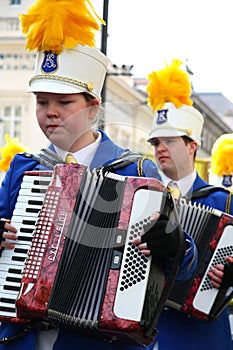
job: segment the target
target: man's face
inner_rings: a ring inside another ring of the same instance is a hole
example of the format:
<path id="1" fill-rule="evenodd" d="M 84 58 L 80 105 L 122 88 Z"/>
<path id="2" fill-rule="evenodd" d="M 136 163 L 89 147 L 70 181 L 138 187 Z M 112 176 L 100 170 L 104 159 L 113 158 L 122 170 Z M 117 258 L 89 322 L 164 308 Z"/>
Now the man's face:
<path id="1" fill-rule="evenodd" d="M 192 172 L 194 168 L 194 153 L 197 148 L 197 142 L 191 141 L 186 144 L 182 137 L 161 137 L 159 138 L 154 138 L 152 141 L 155 151 L 155 158 L 159 168 L 163 171 L 164 174 L 173 179 L 177 180 L 186 176 Z"/>

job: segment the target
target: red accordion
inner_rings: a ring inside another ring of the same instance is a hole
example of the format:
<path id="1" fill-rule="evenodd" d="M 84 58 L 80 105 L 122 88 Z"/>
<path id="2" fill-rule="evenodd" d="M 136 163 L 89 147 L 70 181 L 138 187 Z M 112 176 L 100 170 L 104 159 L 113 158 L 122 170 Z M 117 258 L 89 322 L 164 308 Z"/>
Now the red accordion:
<path id="1" fill-rule="evenodd" d="M 207 274 L 211 267 L 219 263 L 225 263 L 225 256 L 233 254 L 233 217 L 218 210 L 198 204 L 186 203 L 186 201 L 181 199 L 179 211 L 179 215 L 182 226 L 190 235 L 193 239 L 197 248 L 198 254 L 198 265 L 195 273 L 192 278 L 183 282 L 175 282 L 168 299 L 166 303 L 167 305 L 188 315 L 199 319 L 208 320 L 217 318 L 219 314 L 227 305 L 228 295 L 228 288 L 224 289 L 217 289 L 213 287 Z"/>
<path id="2" fill-rule="evenodd" d="M 125 177 L 96 170 L 92 171 L 82 165 L 57 165 L 54 169 L 52 179 L 46 191 L 33 234 L 32 242 L 28 252 L 20 283 L 19 291 L 15 293 L 15 309 L 11 314 L 1 313 L 5 306 L 0 299 L 0 309 L 1 320 L 11 320 L 11 322 L 24 322 L 30 320 L 48 321 L 56 327 L 67 327 L 88 335 L 103 338 L 108 340 L 143 345 L 149 344 L 156 333 L 156 322 L 164 306 L 169 286 L 173 283 L 177 273 L 182 254 L 177 255 L 170 282 L 165 282 L 164 273 L 152 260 L 141 253 L 131 242 L 140 232 L 149 219 L 152 213 L 156 211 L 162 212 L 177 221 L 176 210 L 172 198 L 160 182 L 154 179 L 134 177 Z"/>

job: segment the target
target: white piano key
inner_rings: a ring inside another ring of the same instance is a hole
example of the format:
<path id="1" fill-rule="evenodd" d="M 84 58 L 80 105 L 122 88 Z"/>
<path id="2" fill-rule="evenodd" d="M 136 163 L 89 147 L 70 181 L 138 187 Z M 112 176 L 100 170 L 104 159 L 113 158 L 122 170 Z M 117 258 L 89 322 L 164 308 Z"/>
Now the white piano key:
<path id="1" fill-rule="evenodd" d="M 33 189 L 40 189 L 40 188 L 44 190 L 44 189 L 46 190 L 48 186 L 41 184 L 35 185 L 29 182 L 23 182 L 21 188 L 28 189 L 33 192 Z"/>
<path id="2" fill-rule="evenodd" d="M 30 239 L 27 241 L 31 241 L 32 237 L 33 239 L 33 234 L 34 228 L 30 229 L 33 231 L 27 231 L 25 230 L 24 232 L 24 228 L 22 228 L 17 232 L 18 240 L 16 241 L 24 240 L 24 238 L 26 242 L 27 238 Z"/>
<path id="3" fill-rule="evenodd" d="M 35 225 L 33 228 L 33 225 L 30 225 L 26 223 L 24 225 L 23 220 L 27 220 L 26 219 L 25 217 L 22 217 L 22 220 L 16 221 L 13 219 L 11 222 L 11 223 L 18 231 L 18 235 L 21 232 L 31 232 L 35 229 Z M 37 222 L 37 218 L 36 217 L 35 223 Z M 13 224 L 14 222 L 14 226 Z"/>
<path id="4" fill-rule="evenodd" d="M 11 266 L 16 266 L 23 267 L 25 263 L 25 259 L 24 261 L 17 261 L 15 260 L 11 257 L 1 257 L 1 263 L 4 264 L 9 264 Z"/>
<path id="5" fill-rule="evenodd" d="M 13 313 L 10 312 L 0 311 L 1 315 L 7 317 L 12 318 L 16 318 L 17 314 L 16 316 L 16 312 L 11 312 Z"/>
<path id="6" fill-rule="evenodd" d="M 2 311 L 0 309 L 0 313 L 2 317 L 3 316 L 11 318 L 16 318 L 16 312 L 12 312 Z"/>
<path id="7" fill-rule="evenodd" d="M 7 296 L 1 295 L 0 298 L 0 302 L 2 306 L 6 306 L 6 308 L 8 304 L 8 306 L 10 305 L 14 305 L 15 303 L 15 299 L 13 295 L 5 295 Z"/>
<path id="8" fill-rule="evenodd" d="M 32 237 L 19 237 L 21 238 L 16 241 L 12 240 L 10 240 L 10 239 L 6 241 L 13 244 L 16 244 L 16 242 L 23 247 L 28 245 L 28 244 L 32 242 Z M 13 252 L 12 255 L 14 254 Z M 4 256 L 3 254 L 2 256 Z M 1 265 L 1 261 L 0 263 Z"/>
<path id="9" fill-rule="evenodd" d="M 0 285 L 4 286 L 6 290 L 14 290 L 18 291 L 20 290 L 21 280 L 18 275 L 17 279 L 16 277 L 7 276 L 6 279 L 0 279 Z"/>
<path id="10" fill-rule="evenodd" d="M 36 207 L 41 208 L 43 201 L 42 197 L 41 200 L 39 197 L 35 197 L 31 198 L 29 195 L 28 198 L 25 198 L 24 196 L 24 200 L 22 199 L 21 201 L 17 201 L 15 208 L 15 209 L 18 208 L 32 207 Z"/>
<path id="11" fill-rule="evenodd" d="M 16 317 L 16 305 L 15 307 L 16 301 L 16 296 L 13 294 L 0 293 L 0 312 L 1 316 Z"/>
<path id="12" fill-rule="evenodd" d="M 21 187 L 22 188 L 34 189 L 39 188 L 45 188 L 45 190 L 48 186 L 49 181 L 45 181 L 38 179 L 39 180 L 34 179 L 36 180 L 29 182 L 31 181 L 26 181 L 22 182 Z"/>
<path id="13" fill-rule="evenodd" d="M 14 249 L 3 249 L 0 261 L 0 316 L 16 317 L 16 308 L 15 303 L 19 294 L 25 263 L 28 257 L 28 253 L 31 247 L 31 243 L 39 215 L 44 202 L 44 198 L 49 184 L 52 178 L 52 171 L 50 176 L 42 176 L 40 171 L 39 173 L 32 175 L 25 175 L 22 182 L 14 212 L 10 223 L 18 229 L 17 236 L 17 241 L 11 240 L 6 240 L 15 244 Z"/>
<path id="14" fill-rule="evenodd" d="M 1 316 L 3 316 L 13 318 L 17 317 L 16 316 L 16 311 L 15 302 L 14 304 L 8 303 L 4 303 L 0 301 L 0 312 Z"/>
<path id="15" fill-rule="evenodd" d="M 22 254 L 24 253 L 18 254 L 20 253 L 14 253 L 12 254 L 8 253 L 4 255 L 3 258 L 7 259 L 11 259 L 13 261 L 17 261 L 21 262 L 21 261 L 23 262 L 26 258 L 28 254 L 26 253 Z"/>
<path id="16" fill-rule="evenodd" d="M 36 197 L 44 197 L 46 190 L 46 188 L 43 188 L 41 192 L 34 192 L 34 191 L 27 188 L 21 188 L 19 192 L 19 195 L 22 196 L 30 196 L 30 194 Z"/>
<path id="17" fill-rule="evenodd" d="M 20 269 L 20 268 L 17 269 L 18 273 L 15 273 L 16 269 L 12 271 L 14 271 L 14 273 L 11 273 L 9 270 L 9 265 L 7 270 L 5 270 L 1 269 L 0 272 L 0 278 L 2 278 L 6 279 L 8 275 L 9 276 L 17 276 L 21 277 L 23 273 L 23 268 Z"/>
<path id="18" fill-rule="evenodd" d="M 7 274 L 7 275 L 2 277 L 1 279 L 0 277 L 0 285 L 6 285 L 16 287 L 19 289 L 20 288 L 21 280 L 20 276 L 15 274 Z"/>
<path id="19" fill-rule="evenodd" d="M 19 291 L 12 290 L 8 290 L 4 287 L 6 286 L 0 285 L 0 298 L 3 297 L 7 297 L 8 295 L 12 297 L 12 298 L 15 297 L 15 299 L 16 299 L 19 293 Z"/>
<path id="20" fill-rule="evenodd" d="M 34 213 L 29 212 L 25 212 L 25 214 L 24 215 L 22 209 L 19 210 L 21 210 L 23 215 L 16 215 L 11 219 L 11 223 L 15 222 L 15 225 L 24 225 L 35 226 L 36 221 L 37 222 L 39 214 L 39 211 L 38 211 Z"/>
<path id="21" fill-rule="evenodd" d="M 9 294 L 7 293 L 14 295 L 12 294 L 15 293 L 17 293 L 17 297 L 18 296 L 20 289 L 20 283 L 8 282 L 7 281 L 2 285 L 0 285 L 0 287 L 2 287 L 5 293 L 5 294 Z M 14 292 L 13 293 L 12 293 L 10 292 Z"/>
<path id="22" fill-rule="evenodd" d="M 32 184 L 39 180 L 40 181 L 46 182 L 45 181 L 49 183 L 51 181 L 52 173 L 51 171 L 51 176 L 44 176 L 41 172 L 40 175 L 25 175 L 23 178 L 22 184 L 26 183 L 27 182 Z"/>
<path id="23" fill-rule="evenodd" d="M 0 298 L 0 309 L 4 310 L 6 313 L 8 309 L 8 312 L 14 312 L 16 311 L 12 309 L 15 308 L 15 301 L 16 303 L 15 299 L 10 296 L 6 298 L 3 298 L 5 297 Z"/>
<path id="24" fill-rule="evenodd" d="M 8 249 L 4 249 L 3 254 L 2 252 L 2 257 L 11 257 L 13 255 L 17 257 L 23 257 L 28 255 L 28 252 L 31 246 L 27 244 L 28 245 L 23 245 L 23 246 L 17 243 L 17 244 L 14 249 L 15 250 Z"/>
<path id="25" fill-rule="evenodd" d="M 46 180 L 46 177 L 43 181 L 43 178 L 37 177 L 39 178 L 32 176 L 27 176 L 29 177 L 25 176 L 21 184 L 21 187 L 27 186 L 27 184 L 31 184 L 31 187 L 37 187 L 46 185 L 49 186 L 47 185 L 51 180 L 51 178 L 47 178 Z"/>
<path id="26" fill-rule="evenodd" d="M 20 227 L 24 225 L 27 225 L 28 227 L 35 228 L 38 218 L 36 217 L 31 217 L 27 216 L 29 217 L 15 217 L 14 220 L 14 224 L 15 228 L 16 226 Z"/>
<path id="27" fill-rule="evenodd" d="M 6 255 L 4 254 L 12 252 L 13 255 L 15 253 L 15 249 L 17 254 L 17 249 L 22 249 L 22 247 L 18 241 L 16 241 L 15 246 L 13 250 L 9 249 L 4 249 L 2 253 L 2 255 Z M 26 250 L 30 249 L 31 245 L 30 242 L 24 246 L 23 249 L 28 249 Z"/>
<path id="28" fill-rule="evenodd" d="M 40 211 L 41 209 L 41 207 L 37 206 L 25 206 L 24 208 L 22 207 L 15 208 L 14 212 L 13 213 L 13 217 L 11 221 L 14 219 L 14 221 L 19 221 L 21 218 L 21 221 L 25 219 L 27 219 L 27 217 L 35 217 L 37 220 Z"/>

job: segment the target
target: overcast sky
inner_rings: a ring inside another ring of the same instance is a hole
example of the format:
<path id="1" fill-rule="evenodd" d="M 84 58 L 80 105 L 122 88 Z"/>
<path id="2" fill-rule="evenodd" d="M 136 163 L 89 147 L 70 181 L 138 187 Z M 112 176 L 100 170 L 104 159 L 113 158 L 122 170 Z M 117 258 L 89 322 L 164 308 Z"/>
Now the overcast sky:
<path id="1" fill-rule="evenodd" d="M 112 63 L 119 65 L 125 64 L 134 66 L 132 71 L 136 77 L 144 78 L 152 71 L 164 67 L 164 61 L 170 63 L 173 58 L 177 58 L 187 63 L 194 74 L 192 80 L 195 92 L 221 92 L 233 102 L 233 51 L 232 47 L 233 35 L 233 19 L 232 0 L 198 0 L 194 1 L 186 0 L 109 0 L 107 54 Z M 103 0 L 92 0 L 99 15 L 103 15 Z M 97 45 L 100 39 L 97 35 Z"/>

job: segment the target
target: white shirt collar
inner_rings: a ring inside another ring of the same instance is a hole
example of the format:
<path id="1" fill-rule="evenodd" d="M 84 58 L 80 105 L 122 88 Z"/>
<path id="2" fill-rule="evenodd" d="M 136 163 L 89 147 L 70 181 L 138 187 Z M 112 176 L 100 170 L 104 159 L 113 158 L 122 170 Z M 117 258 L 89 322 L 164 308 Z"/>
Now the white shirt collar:
<path id="1" fill-rule="evenodd" d="M 177 181 L 175 181 L 172 179 L 168 177 L 163 173 L 161 173 L 162 182 L 166 188 L 167 186 L 171 181 L 176 183 L 180 190 L 182 196 L 185 196 L 193 186 L 196 176 L 196 172 L 195 169 L 192 173 L 181 179 Z"/>
<path id="2" fill-rule="evenodd" d="M 94 143 L 92 143 L 89 145 L 78 151 L 73 153 L 69 152 L 66 151 L 54 145 L 54 147 L 58 155 L 62 157 L 63 160 L 65 160 L 67 154 L 69 153 L 73 155 L 77 161 L 79 163 L 83 165 L 90 166 L 98 147 L 101 141 L 101 134 L 102 133 L 98 132 L 98 136 Z"/>

